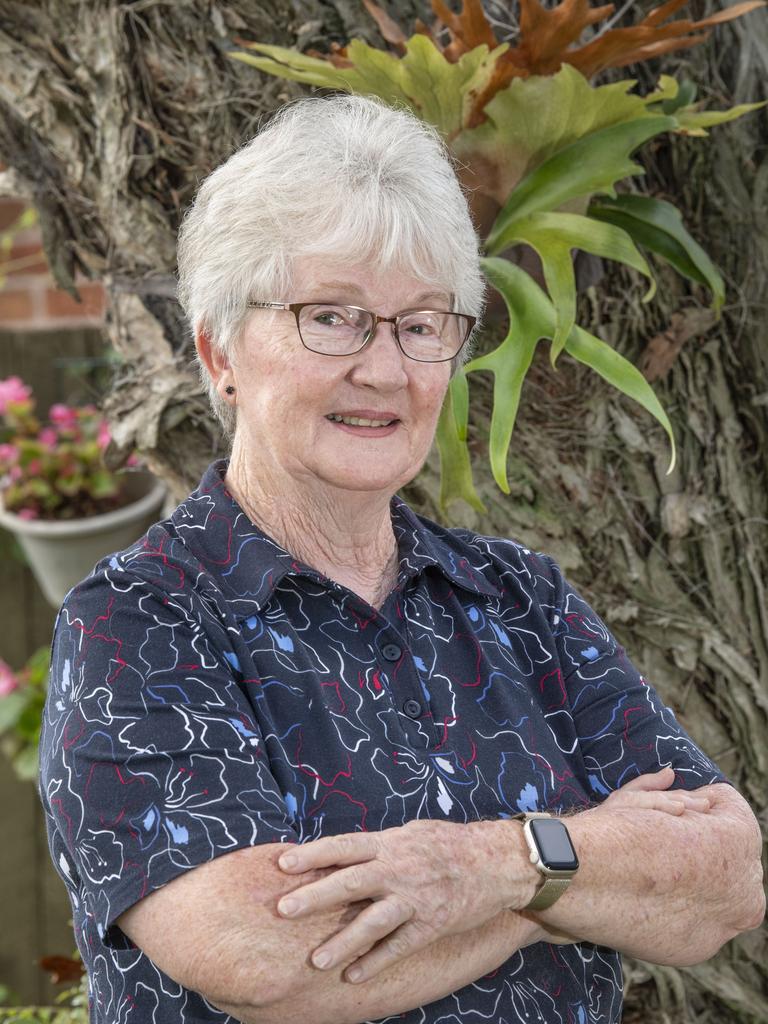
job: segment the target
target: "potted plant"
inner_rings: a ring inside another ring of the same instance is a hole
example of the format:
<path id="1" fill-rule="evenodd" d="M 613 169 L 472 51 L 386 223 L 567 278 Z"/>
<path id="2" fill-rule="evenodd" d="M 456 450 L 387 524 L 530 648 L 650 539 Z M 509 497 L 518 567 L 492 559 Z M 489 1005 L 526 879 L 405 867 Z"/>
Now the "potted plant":
<path id="1" fill-rule="evenodd" d="M 86 576 L 99 559 L 134 542 L 156 518 L 166 493 L 165 485 L 140 464 L 134 454 L 129 457 L 125 469 L 113 471 L 104 464 L 103 454 L 110 440 L 108 425 L 95 404 L 76 407 L 60 404 L 52 405 L 45 425 L 35 416 L 32 390 L 16 375 L 0 382 L 0 526 L 15 534 L 46 597 L 57 609 L 72 586 Z"/>
<path id="2" fill-rule="evenodd" d="M 43 710 L 47 693 L 50 651 L 48 645 L 37 649 L 17 673 L 4 660 L 0 659 L 0 749 L 10 762 L 18 778 L 22 780 L 34 781 L 38 775 L 39 743 Z"/>

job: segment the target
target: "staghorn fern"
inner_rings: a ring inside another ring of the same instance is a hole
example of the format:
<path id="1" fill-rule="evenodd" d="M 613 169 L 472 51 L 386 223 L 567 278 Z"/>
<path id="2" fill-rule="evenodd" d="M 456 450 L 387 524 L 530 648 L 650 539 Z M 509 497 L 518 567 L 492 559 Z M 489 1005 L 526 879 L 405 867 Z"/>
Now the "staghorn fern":
<path id="1" fill-rule="evenodd" d="M 467 440 L 469 397 L 467 374 L 490 370 L 494 375 L 494 399 L 490 437 L 490 460 L 494 478 L 501 491 L 509 493 L 506 464 L 523 381 L 539 341 L 549 338 L 552 367 L 563 349 L 641 405 L 664 427 L 671 445 L 669 474 L 677 459 L 672 425 L 648 382 L 634 366 L 602 340 L 576 325 L 576 288 L 572 253 L 579 250 L 624 263 L 650 280 L 643 301 L 651 300 L 656 286 L 639 246 L 654 253 L 684 276 L 709 288 L 716 315 L 725 301 L 722 276 L 684 226 L 673 204 L 630 192 L 629 179 L 644 172 L 631 156 L 642 143 L 667 132 L 706 137 L 707 129 L 765 105 L 745 104 L 723 111 L 701 111 L 694 102 L 695 88 L 665 75 L 647 97 L 633 93 L 634 79 L 594 87 L 586 76 L 703 42 L 710 27 L 766 5 L 764 0 L 749 0 L 697 22 L 686 19 L 668 20 L 686 1 L 670 0 L 633 26 L 599 32 L 585 45 L 577 45 L 583 30 L 612 14 L 613 5 L 590 9 L 587 0 L 566 0 L 548 11 L 535 0 L 520 0 L 520 34 L 516 47 L 498 42 L 478 0 L 467 0 L 460 14 L 452 14 L 441 0 L 432 3 L 451 40 L 442 47 L 435 32 L 420 23 L 410 39 L 372 0 L 364 1 L 395 53 L 381 51 L 357 39 L 325 56 L 240 40 L 243 50 L 230 55 L 270 74 L 317 86 L 371 95 L 407 108 L 438 129 L 455 158 L 485 250 L 484 272 L 505 301 L 510 317 L 509 334 L 492 353 L 470 360 L 452 380 L 436 431 L 441 461 L 441 505 L 460 497 L 481 512 L 486 510 L 473 484 Z M 522 242 L 539 255 L 547 294 L 529 276 L 504 257 L 505 251 Z"/>

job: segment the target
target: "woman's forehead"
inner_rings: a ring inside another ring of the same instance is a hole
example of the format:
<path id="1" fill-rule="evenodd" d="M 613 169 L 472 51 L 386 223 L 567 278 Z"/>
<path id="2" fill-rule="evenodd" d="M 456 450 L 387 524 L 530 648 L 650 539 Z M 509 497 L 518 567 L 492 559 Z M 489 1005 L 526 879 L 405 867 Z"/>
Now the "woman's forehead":
<path id="1" fill-rule="evenodd" d="M 371 295 L 390 299 L 405 297 L 414 302 L 449 299 L 451 292 L 449 287 L 414 276 L 411 272 L 393 268 L 381 268 L 351 264 L 335 264 L 315 258 L 304 258 L 296 261 L 293 275 L 294 291 L 311 289 L 315 294 L 303 298 L 348 299 L 366 300 Z"/>

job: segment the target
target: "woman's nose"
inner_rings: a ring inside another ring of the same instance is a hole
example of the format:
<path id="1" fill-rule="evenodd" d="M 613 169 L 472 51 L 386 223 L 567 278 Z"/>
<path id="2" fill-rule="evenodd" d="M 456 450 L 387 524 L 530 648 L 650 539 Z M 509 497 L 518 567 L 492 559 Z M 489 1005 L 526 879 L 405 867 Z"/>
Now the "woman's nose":
<path id="1" fill-rule="evenodd" d="M 396 377 L 399 381 L 407 376 L 405 366 L 407 358 L 400 348 L 395 333 L 395 323 L 388 321 L 379 321 L 376 325 L 372 335 L 362 350 L 357 353 L 359 360 L 359 365 L 367 368 L 367 372 L 377 376 Z"/>

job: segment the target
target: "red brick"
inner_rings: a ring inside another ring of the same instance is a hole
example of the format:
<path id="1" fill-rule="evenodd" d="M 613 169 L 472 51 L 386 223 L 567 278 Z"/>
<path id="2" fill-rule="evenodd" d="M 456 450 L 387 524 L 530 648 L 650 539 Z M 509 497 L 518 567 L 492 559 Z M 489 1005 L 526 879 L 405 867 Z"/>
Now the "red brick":
<path id="1" fill-rule="evenodd" d="M 53 318 L 81 318 L 85 317 L 94 318 L 102 317 L 106 307 L 106 296 L 102 285 L 97 282 L 77 283 L 77 288 L 82 300 L 79 304 L 62 290 L 52 288 L 46 289 L 46 315 Z"/>
<path id="2" fill-rule="evenodd" d="M 48 273 L 48 265 L 41 244 L 14 244 L 9 254 L 0 254 L 0 277 L 18 275 L 30 276 Z"/>
<path id="3" fill-rule="evenodd" d="M 11 289 L 5 288 L 0 291 L 0 324 L 6 321 L 19 320 L 27 320 L 32 318 L 34 311 L 32 295 L 29 291 L 20 289 Z"/>

